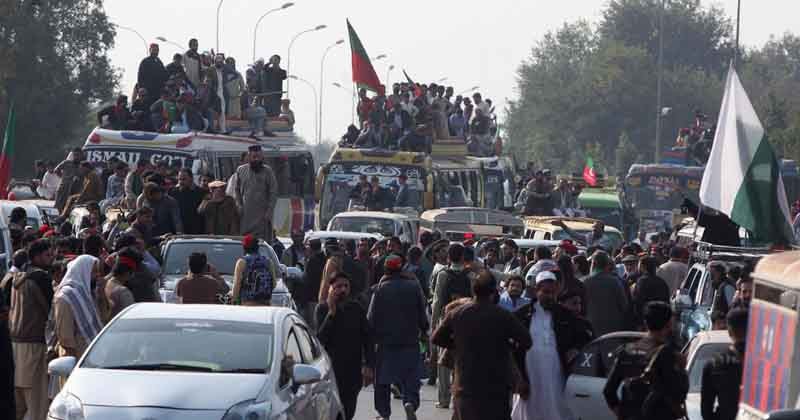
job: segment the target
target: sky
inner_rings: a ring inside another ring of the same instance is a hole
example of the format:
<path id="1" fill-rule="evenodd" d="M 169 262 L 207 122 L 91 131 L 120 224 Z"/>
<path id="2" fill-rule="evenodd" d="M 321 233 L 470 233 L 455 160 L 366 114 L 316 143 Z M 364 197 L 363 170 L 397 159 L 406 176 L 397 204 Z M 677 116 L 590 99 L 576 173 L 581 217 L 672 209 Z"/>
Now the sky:
<path id="1" fill-rule="evenodd" d="M 597 22 L 608 0 L 426 0 L 295 0 L 294 6 L 269 14 L 258 28 L 256 58 L 280 54 L 283 68 L 313 85 L 322 103 L 322 141 L 338 141 L 352 118 L 350 50 L 345 19 L 349 18 L 369 55 L 374 58 L 385 53 L 387 58 L 372 62 L 379 77 L 387 86 L 400 79 L 404 68 L 415 81 L 426 83 L 444 78 L 459 93 L 477 86 L 485 98 L 491 98 L 499 111 L 516 96 L 516 71 L 535 43 L 549 31 L 579 19 Z M 219 19 L 220 47 L 216 49 L 216 24 L 217 0 L 105 0 L 105 8 L 112 23 L 134 29 L 144 40 L 130 30 L 118 29 L 115 47 L 110 54 L 114 66 L 122 71 L 121 91 L 130 94 L 135 83 L 138 64 L 146 54 L 146 42 L 158 42 L 161 46 L 161 59 L 167 65 L 174 53 L 188 50 L 188 40 L 193 37 L 199 39 L 200 51 L 214 49 L 236 58 L 238 70 L 243 74 L 253 57 L 253 33 L 255 23 L 262 14 L 283 4 L 286 0 L 222 0 Z M 800 33 L 800 2 L 793 0 L 742 0 L 742 45 L 753 47 L 762 45 L 772 36 L 789 32 Z M 303 82 L 290 81 L 289 94 L 297 121 L 295 131 L 309 142 L 317 141 L 315 125 L 317 109 L 312 88 Z M 737 0 L 700 0 L 705 5 L 718 5 L 735 18 Z M 298 36 L 287 61 L 289 43 L 300 31 L 327 24 L 325 29 Z M 321 59 L 326 48 L 341 39 L 346 42 L 331 49 L 322 68 L 324 80 L 320 89 Z M 396 66 L 385 83 L 390 64 Z M 178 45 L 155 40 L 161 36 Z M 400 13 L 406 14 L 402 21 L 397 17 Z M 339 82 L 345 89 L 332 86 Z"/>

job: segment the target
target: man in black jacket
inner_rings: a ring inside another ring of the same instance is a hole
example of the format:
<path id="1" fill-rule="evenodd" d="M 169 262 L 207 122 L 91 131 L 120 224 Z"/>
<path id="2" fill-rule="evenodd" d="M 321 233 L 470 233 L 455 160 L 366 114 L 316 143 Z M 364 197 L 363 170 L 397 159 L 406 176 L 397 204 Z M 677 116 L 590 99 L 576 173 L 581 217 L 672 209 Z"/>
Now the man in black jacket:
<path id="1" fill-rule="evenodd" d="M 727 350 L 717 355 L 704 366 L 701 384 L 701 412 L 704 420 L 732 420 L 736 418 L 739 403 L 740 389 L 743 372 L 743 363 L 746 343 L 748 316 L 747 308 L 734 308 L 727 315 L 727 324 L 728 332 L 733 343 Z"/>
<path id="2" fill-rule="evenodd" d="M 374 377 L 374 348 L 365 310 L 350 296 L 350 279 L 346 273 L 335 273 L 329 284 L 330 289 L 327 302 L 320 303 L 316 310 L 316 322 L 318 326 L 318 337 L 331 358 L 341 400 L 344 407 L 346 420 L 351 420 L 355 414 L 358 395 L 362 387 L 370 384 Z"/>
<path id="3" fill-rule="evenodd" d="M 416 412 L 420 403 L 419 395 L 420 387 L 419 366 L 420 360 L 419 343 L 420 337 L 426 334 L 429 326 L 423 295 L 418 283 L 402 275 L 403 259 L 401 255 L 393 254 L 385 260 L 386 278 L 377 285 L 370 304 L 367 317 L 375 338 L 377 349 L 375 390 L 374 394 L 376 410 L 382 418 L 389 419 L 391 414 L 390 395 L 390 385 L 400 383 L 403 394 L 403 403 L 407 419 L 416 420 Z"/>
<path id="4" fill-rule="evenodd" d="M 190 168 L 186 167 L 179 170 L 178 181 L 178 185 L 169 191 L 169 195 L 177 201 L 183 226 L 184 233 L 190 235 L 205 234 L 205 220 L 203 216 L 199 214 L 197 210 L 201 203 L 209 192 L 195 185 L 192 172 Z"/>
<path id="5" fill-rule="evenodd" d="M 152 43 L 149 50 L 150 55 L 142 60 L 138 69 L 137 86 L 145 88 L 150 94 L 148 97 L 148 106 L 152 104 L 157 98 L 154 96 L 161 92 L 168 78 L 167 71 L 163 63 L 158 56 L 159 52 L 159 48 L 158 44 Z"/>
<path id="6" fill-rule="evenodd" d="M 322 249 L 322 245 L 320 239 L 309 240 L 310 255 L 307 261 L 305 269 L 305 278 L 304 285 L 297 289 L 293 295 L 303 317 L 310 325 L 314 325 L 314 315 L 321 283 L 323 270 L 327 259 Z"/>

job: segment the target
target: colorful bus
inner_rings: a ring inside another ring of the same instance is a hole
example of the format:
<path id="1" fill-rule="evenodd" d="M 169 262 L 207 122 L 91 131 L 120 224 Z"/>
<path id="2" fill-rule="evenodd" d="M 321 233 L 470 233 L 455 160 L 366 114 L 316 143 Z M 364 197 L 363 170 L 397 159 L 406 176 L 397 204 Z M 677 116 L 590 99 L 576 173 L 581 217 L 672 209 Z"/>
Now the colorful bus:
<path id="1" fill-rule="evenodd" d="M 172 169 L 190 167 L 198 180 L 200 175 L 208 175 L 215 179 L 228 180 L 240 164 L 241 156 L 253 145 L 261 145 L 265 154 L 265 162 L 274 170 L 278 184 L 278 198 L 273 217 L 273 224 L 279 236 L 288 236 L 292 230 L 313 230 L 315 203 L 313 194 L 314 180 L 313 170 L 314 164 L 311 149 L 291 133 L 276 133 L 275 137 L 255 138 L 202 133 L 168 134 L 110 130 L 97 128 L 88 137 L 83 147 L 88 160 L 92 162 L 105 162 L 115 156 L 132 167 L 143 158 L 153 164 L 166 161 Z"/>

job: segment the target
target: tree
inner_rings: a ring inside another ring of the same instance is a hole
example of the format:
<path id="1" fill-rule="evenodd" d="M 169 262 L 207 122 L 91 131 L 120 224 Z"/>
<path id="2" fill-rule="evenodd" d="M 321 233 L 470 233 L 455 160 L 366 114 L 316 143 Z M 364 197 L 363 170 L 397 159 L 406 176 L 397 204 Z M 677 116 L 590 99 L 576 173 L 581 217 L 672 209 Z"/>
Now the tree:
<path id="1" fill-rule="evenodd" d="M 0 53 L 4 59 L 0 63 L 0 115 L 6 115 L 11 100 L 15 101 L 19 139 L 14 160 L 16 173 L 29 173 L 33 159 L 47 158 L 62 159 L 67 146 L 82 143 L 87 133 L 83 132 L 84 118 L 91 104 L 110 99 L 118 81 L 118 76 L 112 67 L 107 52 L 113 45 L 115 32 L 103 9 L 101 0 L 12 0 L 4 2 L 0 8 Z"/>

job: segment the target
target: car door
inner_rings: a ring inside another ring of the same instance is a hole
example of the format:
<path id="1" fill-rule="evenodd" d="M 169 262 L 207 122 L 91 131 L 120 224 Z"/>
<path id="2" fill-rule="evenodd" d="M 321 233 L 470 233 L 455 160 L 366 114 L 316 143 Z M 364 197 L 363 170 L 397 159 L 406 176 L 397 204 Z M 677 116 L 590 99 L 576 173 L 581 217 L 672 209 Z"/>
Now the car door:
<path id="1" fill-rule="evenodd" d="M 286 412 L 288 420 L 308 420 L 316 418 L 314 410 L 313 397 L 310 385 L 295 385 L 292 380 L 292 375 L 294 364 L 303 363 L 303 356 L 296 330 L 290 327 L 285 329 L 287 332 L 284 345 L 284 351 L 282 356 L 279 383 L 279 389 L 283 400 L 287 401 L 288 407 Z M 288 321 L 285 325 L 289 325 Z"/>
<path id="2" fill-rule="evenodd" d="M 617 420 L 606 404 L 603 392 L 608 376 L 614 361 L 616 351 L 620 346 L 642 338 L 642 333 L 631 333 L 611 334 L 599 338 L 586 346 L 579 354 L 569 367 L 569 374 L 564 392 L 569 406 L 576 420 Z"/>
<path id="3" fill-rule="evenodd" d="M 298 322 L 294 327 L 297 339 L 299 341 L 304 363 L 315 367 L 322 372 L 322 378 L 319 382 L 308 385 L 312 400 L 315 414 L 314 419 L 333 419 L 338 410 L 334 395 L 338 394 L 335 384 L 335 379 L 331 369 L 327 361 L 324 357 L 318 342 L 311 336 L 306 327 Z"/>

